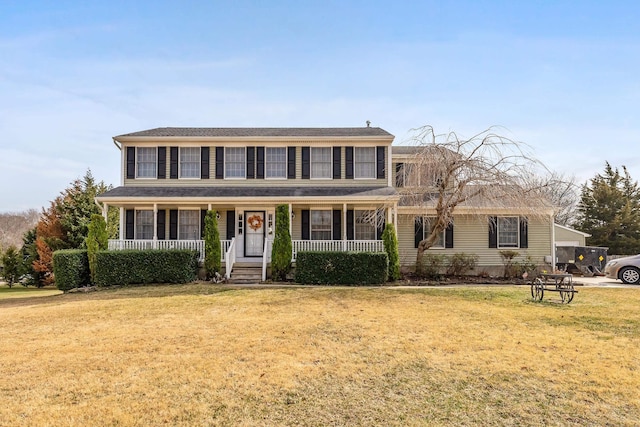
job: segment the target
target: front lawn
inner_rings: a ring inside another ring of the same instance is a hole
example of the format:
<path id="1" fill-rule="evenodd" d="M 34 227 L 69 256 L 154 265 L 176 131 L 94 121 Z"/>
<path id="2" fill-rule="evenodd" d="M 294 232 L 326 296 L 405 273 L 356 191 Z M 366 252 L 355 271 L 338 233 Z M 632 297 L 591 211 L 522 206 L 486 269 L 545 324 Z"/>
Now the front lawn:
<path id="1" fill-rule="evenodd" d="M 0 283 L 0 300 L 4 299 L 13 298 L 23 298 L 36 297 L 49 296 L 61 294 L 63 292 L 51 287 L 45 288 L 24 287 L 18 284 L 10 288 L 5 283 Z"/>
<path id="2" fill-rule="evenodd" d="M 23 300 L 0 299 L 0 394 L 4 397 L 0 412 L 0 425 L 124 425 L 129 426 L 176 425 L 637 425 L 640 418 L 640 323 L 638 290 L 582 288 L 570 306 L 557 303 L 554 295 L 540 303 L 531 302 L 528 287 L 449 288 L 445 289 L 349 288 L 234 289 L 206 284 L 122 288 Z"/>

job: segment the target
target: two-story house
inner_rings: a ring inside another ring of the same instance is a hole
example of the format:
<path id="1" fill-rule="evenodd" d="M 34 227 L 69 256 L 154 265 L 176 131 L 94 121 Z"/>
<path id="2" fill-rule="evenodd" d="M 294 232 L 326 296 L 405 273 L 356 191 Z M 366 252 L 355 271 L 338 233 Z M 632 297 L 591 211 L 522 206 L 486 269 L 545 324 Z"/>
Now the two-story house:
<path id="1" fill-rule="evenodd" d="M 121 154 L 121 185 L 96 198 L 105 212 L 110 205 L 120 208 L 120 237 L 109 242 L 110 249 L 161 248 L 195 248 L 203 255 L 204 216 L 207 210 L 217 211 L 227 277 L 232 274 L 234 262 L 268 265 L 275 223 L 275 208 L 282 203 L 289 206 L 294 254 L 304 250 L 383 251 L 381 233 L 385 223 L 395 224 L 397 230 L 402 265 L 414 266 L 417 243 L 428 229 L 428 222 L 435 212 L 430 206 L 405 206 L 396 188 L 407 185 L 402 168 L 411 163 L 416 151 L 415 147 L 392 146 L 394 136 L 379 127 L 356 128 L 158 128 L 116 136 L 113 140 Z M 509 211 L 486 209 L 487 218 L 492 218 L 497 227 L 490 227 L 487 220 L 478 220 L 477 212 L 461 206 L 456 212 L 455 220 L 432 250 L 447 254 L 459 252 L 480 254 L 479 268 L 490 269 L 501 265 L 498 251 L 505 248 L 520 249 L 540 261 L 553 255 L 552 210 L 548 220 L 528 221 L 514 209 Z"/>

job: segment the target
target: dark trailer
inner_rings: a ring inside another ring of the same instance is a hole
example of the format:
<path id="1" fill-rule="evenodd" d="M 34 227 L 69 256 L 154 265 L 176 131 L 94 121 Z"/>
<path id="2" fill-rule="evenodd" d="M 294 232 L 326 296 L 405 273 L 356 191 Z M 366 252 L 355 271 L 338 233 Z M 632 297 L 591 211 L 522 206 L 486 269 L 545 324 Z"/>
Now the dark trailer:
<path id="1" fill-rule="evenodd" d="M 602 275 L 607 261 L 607 247 L 579 246 L 556 246 L 556 268 L 571 274 L 579 274 L 586 276 Z"/>

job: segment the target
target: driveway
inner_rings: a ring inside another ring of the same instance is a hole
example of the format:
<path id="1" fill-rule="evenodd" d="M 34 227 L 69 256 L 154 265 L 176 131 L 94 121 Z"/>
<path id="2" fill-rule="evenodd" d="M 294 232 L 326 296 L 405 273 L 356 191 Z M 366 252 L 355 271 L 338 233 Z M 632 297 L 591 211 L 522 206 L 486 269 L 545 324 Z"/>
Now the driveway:
<path id="1" fill-rule="evenodd" d="M 623 288 L 636 288 L 640 289 L 640 285 L 628 285 L 623 283 L 619 280 L 609 279 L 605 277 L 601 276 L 587 277 L 574 276 L 573 281 L 574 285 L 588 287 L 600 287 Z"/>

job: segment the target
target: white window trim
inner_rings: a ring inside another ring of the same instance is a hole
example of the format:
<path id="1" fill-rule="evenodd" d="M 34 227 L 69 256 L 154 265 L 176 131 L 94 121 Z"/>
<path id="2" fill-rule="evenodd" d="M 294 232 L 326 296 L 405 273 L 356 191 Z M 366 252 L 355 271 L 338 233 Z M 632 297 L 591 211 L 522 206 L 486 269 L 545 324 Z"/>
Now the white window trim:
<path id="1" fill-rule="evenodd" d="M 313 232 L 312 225 L 312 212 L 317 211 L 326 211 L 330 212 L 330 232 L 331 238 L 329 239 L 325 239 L 317 240 L 315 241 L 323 241 L 332 240 L 333 234 L 333 222 L 332 213 L 333 209 L 324 207 L 322 208 L 310 208 L 309 216 L 309 239 L 312 240 L 316 240 L 311 237 Z"/>
<path id="2" fill-rule="evenodd" d="M 422 217 L 423 219 L 423 239 L 426 239 L 430 233 L 430 227 L 427 227 L 428 223 L 429 225 L 429 220 L 435 220 L 436 217 Z M 430 250 L 442 250 L 447 249 L 446 246 L 446 229 L 442 230 L 442 246 L 433 246 L 428 249 Z"/>
<path id="3" fill-rule="evenodd" d="M 332 147 L 310 147 L 309 157 L 310 155 L 309 164 L 310 171 L 309 176 L 310 180 L 314 180 L 323 181 L 333 180 L 333 152 Z M 330 154 L 329 167 L 329 177 L 313 177 L 313 154 L 314 149 L 328 149 Z"/>
<path id="4" fill-rule="evenodd" d="M 153 228 L 155 224 L 154 213 L 154 212 L 153 208 L 149 209 L 150 208 L 141 209 L 135 208 L 134 211 L 134 240 L 138 240 L 147 241 L 153 240 L 154 232 Z M 138 235 L 138 219 L 137 221 L 138 216 L 137 213 L 142 211 L 148 211 L 152 213 L 151 216 L 152 237 L 148 238 L 139 238 Z"/>
<path id="5" fill-rule="evenodd" d="M 362 208 L 357 208 L 359 209 L 354 209 L 354 227 L 353 231 L 355 240 L 364 240 L 362 239 L 358 239 L 356 238 L 357 230 L 357 222 L 358 212 L 372 212 L 377 213 L 375 208 L 368 208 L 370 209 Z M 377 224 L 369 224 L 371 223 L 367 224 L 372 228 L 373 234 L 373 238 L 371 239 L 365 239 L 368 240 L 376 240 L 377 234 Z"/>
<path id="6" fill-rule="evenodd" d="M 241 147 L 231 146 L 226 146 L 228 147 L 224 147 L 224 174 L 223 179 L 226 180 L 246 180 L 247 172 L 246 164 L 247 154 L 247 147 L 245 146 Z M 227 160 L 228 159 L 227 150 L 229 148 L 242 148 L 244 151 L 244 176 L 242 177 L 228 177 L 227 174 L 228 169 Z"/>
<path id="7" fill-rule="evenodd" d="M 202 236 L 202 233 L 200 219 L 198 215 L 197 227 L 198 227 L 196 235 L 199 236 L 195 239 L 180 239 L 180 227 L 181 223 L 180 221 L 181 213 L 187 211 L 196 211 L 199 215 L 200 209 L 198 208 L 181 208 L 183 209 L 178 209 L 178 215 L 177 234 L 178 240 L 202 240 L 200 236 Z"/>
<path id="8" fill-rule="evenodd" d="M 144 147 L 145 146 L 140 147 L 136 146 L 135 149 L 135 179 L 138 180 L 157 180 L 158 172 L 158 147 Z M 155 176 L 151 177 L 141 177 L 140 178 L 138 169 L 139 161 L 139 156 L 138 149 L 140 149 L 141 148 L 147 149 L 149 148 L 153 148 L 155 151 L 155 163 L 156 171 Z"/>
<path id="9" fill-rule="evenodd" d="M 377 165 L 377 151 L 375 146 L 373 147 L 354 147 L 353 160 L 353 164 L 354 180 L 366 180 L 377 179 L 376 171 Z M 366 177 L 360 177 L 356 176 L 357 166 L 357 157 L 356 153 L 358 149 L 366 149 L 364 148 L 373 149 L 374 154 L 373 167 L 373 172 L 372 176 Z"/>
<path id="10" fill-rule="evenodd" d="M 185 146 L 183 147 L 179 147 L 178 152 L 178 180 L 200 180 L 202 175 L 202 151 L 200 146 Z M 182 177 L 182 172 L 181 151 L 184 148 L 198 148 L 199 166 L 198 164 L 199 173 L 197 177 Z"/>
<path id="11" fill-rule="evenodd" d="M 512 216 L 496 216 L 496 245 L 498 249 L 520 249 L 520 217 L 511 215 Z M 516 218 L 516 241 L 515 246 L 500 246 L 500 229 L 499 224 L 500 220 L 505 218 Z"/>
<path id="12" fill-rule="evenodd" d="M 264 169 L 264 179 L 267 180 L 282 181 L 287 180 L 287 171 L 289 159 L 288 155 L 288 151 L 286 146 L 276 146 L 272 147 L 265 147 L 264 160 L 265 160 Z M 270 148 L 277 148 L 285 150 L 285 172 L 283 177 L 267 177 L 267 150 Z"/>

